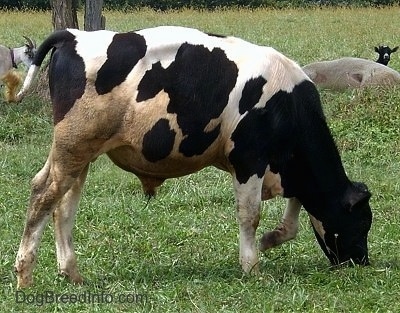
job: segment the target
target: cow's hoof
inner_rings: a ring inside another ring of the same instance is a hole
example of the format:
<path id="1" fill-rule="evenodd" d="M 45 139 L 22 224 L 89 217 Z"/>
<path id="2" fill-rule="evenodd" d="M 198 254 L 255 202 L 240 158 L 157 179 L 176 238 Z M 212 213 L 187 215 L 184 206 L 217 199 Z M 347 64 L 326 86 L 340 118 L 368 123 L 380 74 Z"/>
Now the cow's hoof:
<path id="1" fill-rule="evenodd" d="M 28 276 L 24 277 L 22 275 L 18 275 L 17 278 L 17 289 L 27 288 L 33 284 L 33 280 L 32 276 Z"/>
<path id="2" fill-rule="evenodd" d="M 77 272 L 69 272 L 65 270 L 60 270 L 58 274 L 69 279 L 73 284 L 82 285 L 84 282 L 84 280 L 82 276 Z"/>
<path id="3" fill-rule="evenodd" d="M 258 260 L 256 263 L 242 263 L 242 268 L 245 274 L 252 275 L 256 276 L 260 274 L 259 264 Z"/>
<path id="4" fill-rule="evenodd" d="M 281 244 L 282 242 L 282 232 L 279 230 L 275 230 L 268 232 L 264 233 L 260 240 L 259 246 L 259 250 L 262 252 L 277 246 Z"/>

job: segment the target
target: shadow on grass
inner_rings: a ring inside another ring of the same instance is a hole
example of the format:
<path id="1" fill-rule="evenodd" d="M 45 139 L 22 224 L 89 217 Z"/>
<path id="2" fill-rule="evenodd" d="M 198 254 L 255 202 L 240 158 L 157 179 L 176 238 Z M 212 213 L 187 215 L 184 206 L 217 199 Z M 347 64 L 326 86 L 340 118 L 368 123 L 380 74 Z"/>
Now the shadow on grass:
<path id="1" fill-rule="evenodd" d="M 237 263 L 233 262 L 210 265 L 208 264 L 197 264 L 189 262 L 185 264 L 181 264 L 172 266 L 165 265 L 151 266 L 143 268 L 135 268 L 129 269 L 129 267 L 117 273 L 109 273 L 92 277 L 84 283 L 89 287 L 102 288 L 119 283 L 124 284 L 145 285 L 149 285 L 153 287 L 158 287 L 181 281 L 223 281 L 225 282 L 236 281 L 246 276 L 242 272 Z"/>
<path id="2" fill-rule="evenodd" d="M 106 289 L 115 284 L 130 285 L 128 284 L 150 286 L 153 288 L 185 281 L 210 282 L 235 283 L 238 281 L 246 282 L 265 281 L 273 281 L 277 283 L 284 283 L 290 277 L 296 276 L 301 280 L 307 280 L 309 276 L 317 272 L 325 275 L 330 272 L 329 263 L 321 259 L 305 260 L 307 259 L 296 260 L 289 258 L 281 262 L 261 260 L 259 275 L 250 275 L 243 272 L 236 258 L 232 258 L 227 262 L 203 263 L 198 263 L 187 261 L 181 264 L 169 265 L 158 265 L 152 264 L 145 267 L 127 267 L 117 272 L 96 275 L 96 271 L 91 273 L 90 278 L 85 281 L 85 285 L 89 288 L 93 288 Z"/>

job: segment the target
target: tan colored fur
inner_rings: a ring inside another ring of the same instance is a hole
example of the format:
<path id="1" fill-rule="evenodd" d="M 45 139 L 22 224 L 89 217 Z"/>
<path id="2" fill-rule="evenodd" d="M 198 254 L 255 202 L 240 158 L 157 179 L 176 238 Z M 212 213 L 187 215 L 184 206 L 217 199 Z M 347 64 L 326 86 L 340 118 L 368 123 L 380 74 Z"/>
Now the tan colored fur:
<path id="1" fill-rule="evenodd" d="M 9 70 L 1 79 L 5 85 L 4 93 L 4 97 L 7 102 L 16 102 L 16 93 L 22 81 L 21 77 L 16 71 L 12 70 Z"/>
<path id="2" fill-rule="evenodd" d="M 283 189 L 281 185 L 281 178 L 279 174 L 276 174 L 268 170 L 265 174 L 262 189 L 262 200 L 267 200 L 273 198 L 278 195 L 283 195 Z"/>

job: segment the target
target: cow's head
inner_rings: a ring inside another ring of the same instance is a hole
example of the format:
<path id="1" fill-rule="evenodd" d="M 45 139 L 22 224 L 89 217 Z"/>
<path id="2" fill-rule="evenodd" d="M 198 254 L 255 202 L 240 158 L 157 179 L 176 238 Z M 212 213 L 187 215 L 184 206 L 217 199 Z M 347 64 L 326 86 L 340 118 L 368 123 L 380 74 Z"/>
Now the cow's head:
<path id="1" fill-rule="evenodd" d="M 372 223 L 372 214 L 369 202 L 371 195 L 365 183 L 351 182 L 347 177 L 337 158 L 335 164 L 335 158 L 330 158 L 335 152 L 330 153 L 322 153 L 318 156 L 325 159 L 324 167 L 317 167 L 318 171 L 312 169 L 302 155 L 289 161 L 281 174 L 281 179 L 284 197 L 294 197 L 298 199 L 310 216 L 317 240 L 332 265 L 338 265 L 346 262 L 365 265 L 369 264 L 367 241 L 368 234 Z M 312 166 L 319 166 L 316 161 Z"/>
<path id="2" fill-rule="evenodd" d="M 338 201 L 329 204 L 325 214 L 321 215 L 318 219 L 309 212 L 311 222 L 317 239 L 322 249 L 330 261 L 332 265 L 337 265 L 349 262 L 364 265 L 369 265 L 367 238 L 372 222 L 372 214 L 369 202 L 371 195 L 365 184 L 354 182 L 347 190 L 343 198 Z"/>

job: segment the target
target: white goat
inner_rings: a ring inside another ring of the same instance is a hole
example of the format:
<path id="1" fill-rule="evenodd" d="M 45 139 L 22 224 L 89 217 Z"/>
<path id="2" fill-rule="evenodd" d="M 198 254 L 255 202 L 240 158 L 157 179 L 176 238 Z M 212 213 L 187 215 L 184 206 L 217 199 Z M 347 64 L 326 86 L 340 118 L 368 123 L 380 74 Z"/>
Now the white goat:
<path id="1" fill-rule="evenodd" d="M 9 102 L 15 101 L 15 91 L 18 87 L 21 81 L 20 76 L 12 69 L 16 69 L 20 63 L 24 63 L 28 68 L 31 64 L 36 50 L 36 45 L 30 38 L 23 36 L 27 41 L 27 42 L 24 46 L 15 48 L 10 48 L 0 45 L 0 80 L 4 82 L 5 88 L 5 99 Z"/>
<path id="2" fill-rule="evenodd" d="M 359 88 L 371 86 L 388 86 L 400 84 L 400 73 L 384 65 L 369 60 L 358 58 L 345 57 L 340 59 L 312 63 L 304 66 L 302 69 L 316 85 L 325 88 L 339 91 L 351 88 Z"/>

